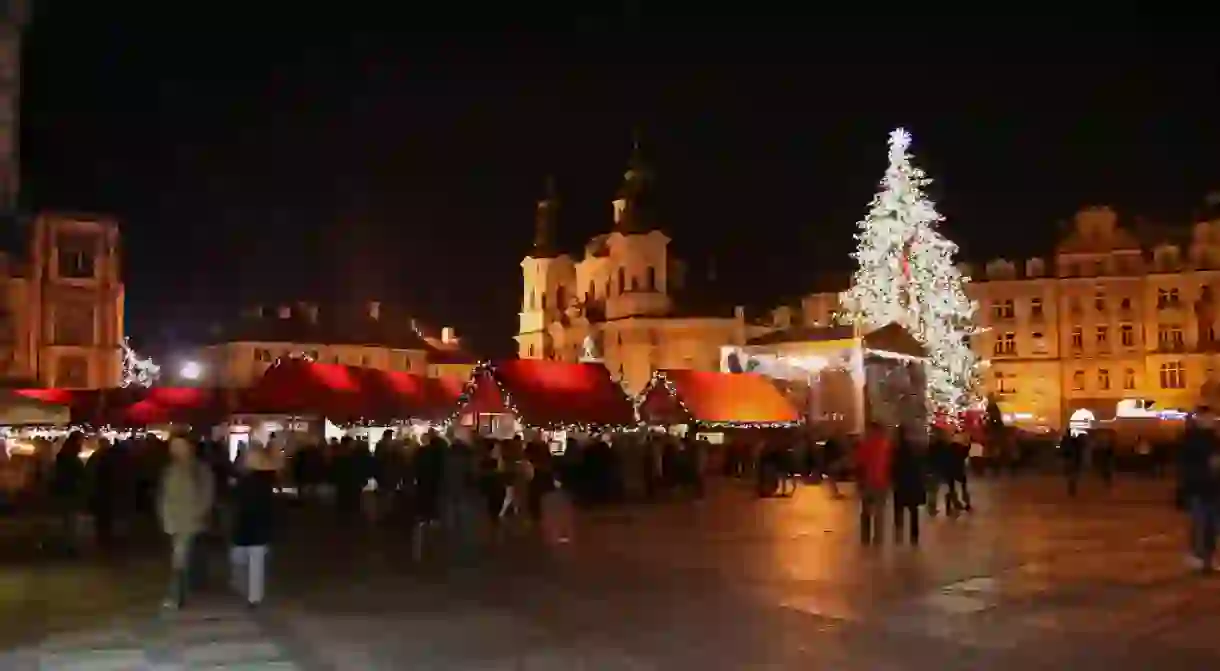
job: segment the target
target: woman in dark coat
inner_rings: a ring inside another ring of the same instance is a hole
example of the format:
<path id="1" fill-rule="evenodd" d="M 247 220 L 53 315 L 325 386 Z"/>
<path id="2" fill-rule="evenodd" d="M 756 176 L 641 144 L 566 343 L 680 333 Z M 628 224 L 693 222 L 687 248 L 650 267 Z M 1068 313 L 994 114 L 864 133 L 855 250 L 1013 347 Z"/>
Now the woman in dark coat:
<path id="1" fill-rule="evenodd" d="M 919 508 L 925 504 L 927 494 L 923 459 L 916 446 L 899 431 L 894 443 L 895 447 L 891 464 L 893 489 L 893 504 L 895 531 L 895 541 L 900 544 L 903 540 L 904 524 L 904 517 L 909 519 L 909 537 L 911 545 L 917 545 L 919 541 Z"/>
<path id="2" fill-rule="evenodd" d="M 243 596 L 251 607 L 257 606 L 263 599 L 265 588 L 266 560 L 274 526 L 274 491 L 277 467 L 273 456 L 264 449 L 251 448 L 245 456 L 233 494 L 234 515 L 231 575 L 234 589 Z"/>

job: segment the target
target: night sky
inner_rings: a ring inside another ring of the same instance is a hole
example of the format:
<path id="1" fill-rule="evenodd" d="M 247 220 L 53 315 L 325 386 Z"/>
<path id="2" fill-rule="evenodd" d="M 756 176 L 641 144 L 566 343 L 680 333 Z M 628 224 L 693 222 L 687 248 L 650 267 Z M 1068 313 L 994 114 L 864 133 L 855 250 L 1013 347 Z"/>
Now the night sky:
<path id="1" fill-rule="evenodd" d="M 1210 187 L 1220 187 L 1220 61 L 1206 39 L 1145 41 L 1132 34 L 1046 37 L 1031 35 L 984 49 L 925 35 L 801 35 L 676 32 L 679 22 L 648 19 L 615 7 L 600 15 L 490 18 L 464 33 L 420 34 L 427 16 L 343 16 L 343 10 L 308 17 L 178 16 L 101 8 L 109 2 L 45 2 L 28 32 L 23 109 L 24 208 L 110 212 L 122 220 L 130 331 L 139 341 L 171 344 L 188 338 L 210 319 L 234 314 L 244 305 L 302 298 L 404 303 L 432 324 L 453 324 L 485 354 L 510 351 L 520 297 L 519 263 L 531 240 L 533 208 L 546 174 L 555 175 L 563 201 L 559 235 L 569 250 L 610 227 L 611 199 L 620 181 L 636 126 L 657 176 L 657 192 L 668 230 L 687 257 L 714 260 L 727 297 L 761 306 L 800 296 L 825 272 L 850 269 L 851 234 L 885 168 L 885 135 L 896 124 L 912 130 L 916 159 L 930 174 L 948 232 L 971 258 L 1044 253 L 1078 205 L 1109 202 L 1129 215 L 1182 226 Z M 902 41 L 935 43 L 905 64 Z"/>

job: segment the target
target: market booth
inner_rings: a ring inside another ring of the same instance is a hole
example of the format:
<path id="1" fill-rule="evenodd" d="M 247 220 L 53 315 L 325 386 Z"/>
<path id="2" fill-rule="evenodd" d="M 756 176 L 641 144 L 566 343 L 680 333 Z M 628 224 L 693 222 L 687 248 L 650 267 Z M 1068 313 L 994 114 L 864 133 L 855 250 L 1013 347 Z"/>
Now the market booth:
<path id="1" fill-rule="evenodd" d="M 551 445 L 558 448 L 565 443 L 569 433 L 587 435 L 604 432 L 636 429 L 638 424 L 633 403 L 618 383 L 613 380 L 605 366 L 599 363 L 571 363 L 538 359 L 513 359 L 480 364 L 474 371 L 457 405 L 456 418 L 460 425 L 472 428 L 479 434 L 504 438 L 512 437 L 527 429 L 539 430 Z"/>
<path id="2" fill-rule="evenodd" d="M 713 444 L 724 443 L 725 429 L 791 429 L 803 423 L 800 414 L 773 382 L 764 376 L 752 373 L 724 373 L 688 370 L 670 369 L 657 371 L 640 395 L 639 415 L 647 425 L 669 427 L 688 427 L 679 431 L 693 430 Z"/>
<path id="3" fill-rule="evenodd" d="M 227 431 L 231 449 L 239 443 L 253 439 L 266 443 L 272 433 L 304 433 L 326 438 L 353 435 L 378 439 L 385 430 L 421 432 L 449 415 L 461 392 L 460 383 L 401 372 L 316 362 L 300 358 L 284 358 L 272 365 L 252 388 L 239 396 Z"/>

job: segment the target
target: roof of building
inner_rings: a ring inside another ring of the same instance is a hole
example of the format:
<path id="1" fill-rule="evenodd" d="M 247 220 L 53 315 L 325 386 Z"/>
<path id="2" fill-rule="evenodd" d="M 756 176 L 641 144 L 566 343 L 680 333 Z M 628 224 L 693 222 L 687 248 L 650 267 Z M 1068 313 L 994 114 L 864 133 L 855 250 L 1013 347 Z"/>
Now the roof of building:
<path id="1" fill-rule="evenodd" d="M 429 345 L 420 329 L 420 323 L 405 312 L 386 305 L 378 305 L 376 318 L 366 304 L 357 308 L 319 308 L 313 313 L 309 304 L 293 304 L 281 307 L 271 307 L 247 314 L 227 324 L 216 326 L 208 336 L 208 345 L 230 342 L 267 342 L 366 345 L 382 346 L 397 349 L 429 350 Z M 286 316 L 281 316 L 280 309 L 287 309 Z"/>
<path id="2" fill-rule="evenodd" d="M 645 421 L 669 423 L 673 420 L 671 400 L 677 400 L 679 408 L 689 415 L 689 419 L 700 422 L 746 425 L 761 424 L 794 423 L 800 421 L 800 414 L 770 380 L 760 375 L 749 373 L 724 373 L 689 370 L 663 370 L 658 372 L 644 393 L 640 408 L 641 416 Z"/>
<path id="3" fill-rule="evenodd" d="M 491 363 L 475 371 L 471 381 L 472 387 L 461 405 L 463 412 L 481 413 L 514 412 L 524 425 L 541 428 L 576 425 L 597 426 L 625 426 L 635 424 L 634 405 L 618 383 L 613 380 L 604 365 L 593 363 L 571 363 L 539 359 L 508 359 Z"/>

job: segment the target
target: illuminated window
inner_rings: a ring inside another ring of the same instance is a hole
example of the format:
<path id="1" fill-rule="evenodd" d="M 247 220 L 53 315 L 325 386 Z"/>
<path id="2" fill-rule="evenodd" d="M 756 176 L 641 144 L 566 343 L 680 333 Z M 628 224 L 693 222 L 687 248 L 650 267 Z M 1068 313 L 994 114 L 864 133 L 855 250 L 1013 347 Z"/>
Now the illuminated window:
<path id="1" fill-rule="evenodd" d="M 1109 351 L 1108 326 L 1096 326 L 1096 342 L 1100 351 Z"/>
<path id="2" fill-rule="evenodd" d="M 1032 319 L 1040 319 L 1044 317 L 1043 306 L 1043 301 L 1039 296 L 1030 300 L 1030 314 Z"/>
<path id="3" fill-rule="evenodd" d="M 1179 361 L 1172 361 L 1160 365 L 1159 369 L 1160 385 L 1162 389 L 1184 389 L 1186 386 L 1186 379 L 1184 365 Z"/>
<path id="4" fill-rule="evenodd" d="M 1127 368 L 1124 372 L 1124 381 L 1123 385 L 1125 390 L 1131 390 L 1135 389 L 1135 370 L 1131 368 Z"/>
<path id="5" fill-rule="evenodd" d="M 1110 374 L 1108 369 L 1099 369 L 1098 374 L 1098 387 L 1102 390 L 1110 390 Z"/>
<path id="6" fill-rule="evenodd" d="M 1073 377 L 1073 391 L 1082 391 L 1084 388 L 1084 383 L 1085 375 L 1084 371 L 1079 370 L 1074 372 Z"/>
<path id="7" fill-rule="evenodd" d="M 1121 344 L 1125 347 L 1135 347 L 1134 328 L 1132 324 L 1122 324 L 1120 327 L 1120 332 Z"/>
<path id="8" fill-rule="evenodd" d="M 1071 343 L 1072 348 L 1078 350 L 1083 348 L 1083 327 L 1077 326 L 1072 328 Z"/>

